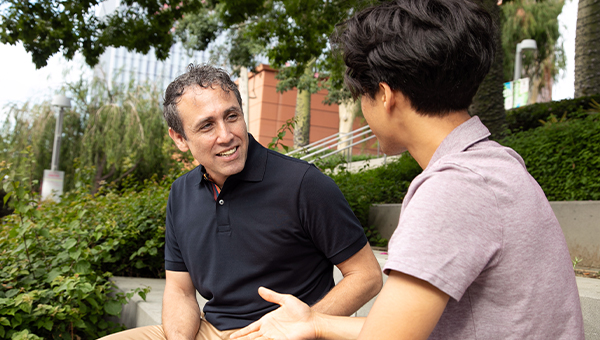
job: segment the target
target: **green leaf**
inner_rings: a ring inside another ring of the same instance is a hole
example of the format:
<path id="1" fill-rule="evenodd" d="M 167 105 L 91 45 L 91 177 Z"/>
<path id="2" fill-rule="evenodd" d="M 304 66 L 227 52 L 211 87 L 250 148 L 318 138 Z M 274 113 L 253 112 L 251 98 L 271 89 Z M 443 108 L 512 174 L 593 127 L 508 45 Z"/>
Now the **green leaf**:
<path id="1" fill-rule="evenodd" d="M 39 229 L 38 234 L 39 232 L 39 235 L 45 238 L 49 238 L 50 237 L 50 233 L 48 229 L 42 228 L 43 229 Z"/>
<path id="2" fill-rule="evenodd" d="M 77 241 L 71 237 L 64 242 L 63 247 L 68 250 L 70 249 L 77 244 Z"/>
<path id="3" fill-rule="evenodd" d="M 12 238 L 16 238 L 19 232 L 19 225 L 15 225 L 9 232 L 9 237 Z"/>
<path id="4" fill-rule="evenodd" d="M 90 297 L 88 297 L 84 300 L 86 301 L 95 308 L 98 308 L 99 306 L 99 305 L 94 298 Z"/>
<path id="5" fill-rule="evenodd" d="M 26 313 L 30 314 L 31 312 L 32 307 L 31 302 L 27 303 L 21 303 L 18 307 Z"/>
<path id="6" fill-rule="evenodd" d="M 76 273 L 85 274 L 89 274 L 90 272 L 91 265 L 88 261 L 84 260 L 79 260 L 81 261 L 78 261 L 74 268 L 74 269 Z"/>
<path id="7" fill-rule="evenodd" d="M 18 326 L 22 324 L 22 318 L 21 314 L 15 314 L 12 320 L 11 324 L 12 328 L 16 328 Z"/>
<path id="8" fill-rule="evenodd" d="M 97 328 L 104 329 L 108 328 L 109 325 L 105 320 L 101 319 L 98 323 L 97 325 L 99 327 Z"/>
<path id="9" fill-rule="evenodd" d="M 5 292 L 5 296 L 8 298 L 12 298 L 13 297 L 19 293 L 19 289 L 14 288 Z"/>
<path id="10" fill-rule="evenodd" d="M 81 254 L 81 249 L 77 248 L 73 248 L 69 250 L 69 256 L 74 260 L 78 260 Z"/>
<path id="11" fill-rule="evenodd" d="M 13 192 L 8 192 L 4 197 L 4 205 L 6 205 L 8 200 L 9 200 Z"/>
<path id="12" fill-rule="evenodd" d="M 87 328 L 87 327 L 84 321 L 80 319 L 81 320 L 78 320 L 74 322 L 74 326 L 80 329 L 83 329 Z"/>
<path id="13" fill-rule="evenodd" d="M 120 302 L 114 300 L 110 300 L 105 303 L 104 308 L 105 312 L 109 314 L 109 315 L 113 315 L 116 316 L 120 314 L 122 307 L 121 303 Z"/>
<path id="14" fill-rule="evenodd" d="M 0 325 L 9 326 L 10 326 L 10 324 L 9 320 L 5 317 L 0 317 Z"/>
<path id="15" fill-rule="evenodd" d="M 53 321 L 51 320 L 47 320 L 43 323 L 43 327 L 49 331 L 51 331 L 53 326 Z"/>

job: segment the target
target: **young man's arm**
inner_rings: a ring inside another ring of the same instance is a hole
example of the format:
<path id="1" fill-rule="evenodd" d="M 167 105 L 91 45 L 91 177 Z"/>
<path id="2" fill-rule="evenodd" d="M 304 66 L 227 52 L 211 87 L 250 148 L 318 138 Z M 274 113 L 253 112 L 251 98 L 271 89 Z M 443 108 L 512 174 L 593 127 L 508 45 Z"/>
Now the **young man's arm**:
<path id="1" fill-rule="evenodd" d="M 351 257 L 343 262 L 337 265 L 343 275 L 343 279 L 329 292 L 318 302 L 312 306 L 313 310 L 320 313 L 332 315 L 348 316 L 355 312 L 372 298 L 380 292 L 382 285 L 382 275 L 380 267 L 368 243 L 365 246 Z"/>
<path id="2" fill-rule="evenodd" d="M 186 339 L 194 339 L 199 329 L 201 317 L 200 311 L 196 297 L 196 290 L 193 284 L 189 272 L 180 272 L 166 270 L 166 283 L 163 297 L 162 314 L 162 325 L 167 339 L 171 340 Z"/>
<path id="3" fill-rule="evenodd" d="M 265 300 L 282 305 L 278 309 L 266 315 L 258 321 L 231 335 L 231 339 L 247 340 L 252 339 L 268 339 L 277 340 L 300 339 L 393 339 L 397 340 L 406 339 L 427 339 L 441 316 L 449 299 L 448 295 L 426 282 L 402 273 L 392 271 L 367 318 L 354 318 L 330 316 L 315 312 L 293 296 L 280 294 L 262 288 L 258 291 Z"/>
<path id="4" fill-rule="evenodd" d="M 439 320 L 449 300 L 449 296 L 429 283 L 411 276 L 391 270 L 385 285 L 372 308 L 360 333 L 359 339 L 427 339 Z"/>

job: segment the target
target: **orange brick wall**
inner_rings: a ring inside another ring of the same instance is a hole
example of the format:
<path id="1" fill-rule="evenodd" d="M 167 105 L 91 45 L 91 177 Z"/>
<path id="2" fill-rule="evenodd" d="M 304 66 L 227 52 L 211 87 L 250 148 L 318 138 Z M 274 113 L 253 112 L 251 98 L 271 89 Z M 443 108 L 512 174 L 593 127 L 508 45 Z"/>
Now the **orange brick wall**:
<path id="1" fill-rule="evenodd" d="M 266 65 L 262 64 L 257 67 L 257 73 L 249 75 L 248 89 L 249 93 L 249 131 L 259 143 L 266 147 L 270 143 L 277 132 L 286 121 L 294 117 L 297 92 L 296 88 L 282 93 L 276 92 L 276 86 L 278 81 L 275 77 L 277 71 Z M 310 139 L 311 143 L 337 133 L 339 129 L 339 110 L 336 104 L 328 105 L 322 104 L 327 93 L 325 89 L 312 95 L 311 100 Z M 366 153 L 378 153 L 375 138 L 362 146 L 353 147 L 353 154 Z M 293 135 L 289 130 L 283 140 L 283 145 L 293 146 Z M 365 125 L 364 119 L 357 118 L 354 123 L 355 129 Z"/>

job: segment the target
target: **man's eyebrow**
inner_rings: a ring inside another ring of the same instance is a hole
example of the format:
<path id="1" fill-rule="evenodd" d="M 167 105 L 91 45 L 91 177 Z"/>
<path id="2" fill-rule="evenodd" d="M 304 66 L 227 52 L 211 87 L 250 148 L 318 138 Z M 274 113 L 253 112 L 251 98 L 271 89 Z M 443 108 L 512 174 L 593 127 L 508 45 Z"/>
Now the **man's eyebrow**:
<path id="1" fill-rule="evenodd" d="M 238 106 L 232 105 L 232 106 L 225 110 L 224 113 L 224 114 L 228 114 L 232 112 L 241 112 L 241 110 Z"/>
<path id="2" fill-rule="evenodd" d="M 193 131 L 197 131 L 201 129 L 202 125 L 203 125 L 208 122 L 212 122 L 215 120 L 214 117 L 210 116 L 203 119 L 198 122 L 194 125 Z M 232 106 L 228 108 L 223 111 L 223 116 L 224 116 L 233 112 L 241 113 L 241 109 L 237 106 L 233 105 Z"/>
<path id="3" fill-rule="evenodd" d="M 193 127 L 193 131 L 197 131 L 200 130 L 205 123 L 214 121 L 214 118 L 212 117 L 207 117 L 197 122 Z"/>

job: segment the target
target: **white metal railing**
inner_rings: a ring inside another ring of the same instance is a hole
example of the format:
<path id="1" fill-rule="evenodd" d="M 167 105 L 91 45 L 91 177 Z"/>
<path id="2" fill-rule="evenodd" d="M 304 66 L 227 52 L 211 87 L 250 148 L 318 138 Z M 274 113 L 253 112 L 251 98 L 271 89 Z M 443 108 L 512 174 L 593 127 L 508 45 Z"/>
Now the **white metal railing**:
<path id="1" fill-rule="evenodd" d="M 285 155 L 293 155 L 299 153 L 303 153 L 305 154 L 299 158 L 301 159 L 313 163 L 317 161 L 345 151 L 349 149 L 347 153 L 347 162 L 351 162 L 352 148 L 375 138 L 376 138 L 368 125 L 367 125 L 347 133 L 337 133 L 312 143 L 289 152 Z M 356 142 L 353 141 L 358 138 L 360 138 L 360 140 Z M 379 153 L 379 145 L 378 147 L 378 155 Z"/>

